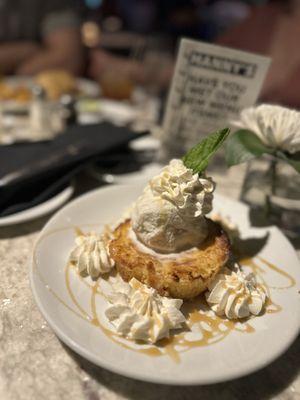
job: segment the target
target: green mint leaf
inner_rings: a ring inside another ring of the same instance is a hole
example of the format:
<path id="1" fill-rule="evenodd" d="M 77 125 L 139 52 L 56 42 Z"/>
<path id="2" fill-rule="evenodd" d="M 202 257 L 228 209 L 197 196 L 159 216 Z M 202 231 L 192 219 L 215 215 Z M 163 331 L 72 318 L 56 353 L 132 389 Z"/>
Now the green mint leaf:
<path id="1" fill-rule="evenodd" d="M 267 147 L 260 139 L 256 134 L 251 131 L 241 129 L 232 134 L 227 143 L 226 148 L 226 161 L 228 166 L 232 166 L 238 164 L 246 162 L 259 157 L 266 153 L 273 154 L 275 151 Z"/>
<path id="2" fill-rule="evenodd" d="M 276 154 L 277 157 L 285 161 L 291 165 L 299 174 L 300 172 L 300 152 L 294 153 L 295 154 L 285 153 L 281 151 L 277 151 Z"/>
<path id="3" fill-rule="evenodd" d="M 183 158 L 183 162 L 186 167 L 192 169 L 194 173 L 200 173 L 204 171 L 208 165 L 211 158 L 216 152 L 220 147 L 226 139 L 229 134 L 230 130 L 228 127 L 219 131 L 213 133 L 204 139 L 185 154 Z"/>

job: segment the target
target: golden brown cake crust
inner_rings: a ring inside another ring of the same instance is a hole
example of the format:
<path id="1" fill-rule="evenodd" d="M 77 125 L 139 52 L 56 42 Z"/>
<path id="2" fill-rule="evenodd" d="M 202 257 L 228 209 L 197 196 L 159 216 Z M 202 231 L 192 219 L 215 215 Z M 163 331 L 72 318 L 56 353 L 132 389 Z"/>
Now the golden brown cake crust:
<path id="1" fill-rule="evenodd" d="M 130 238 L 128 234 L 132 223 L 128 220 L 119 225 L 114 232 L 114 239 L 110 242 L 109 247 L 110 254 L 116 263 L 116 267 L 122 278 L 127 281 L 134 277 L 141 282 L 154 288 L 162 295 L 185 299 L 192 298 L 198 295 L 205 290 L 210 282 L 228 260 L 230 252 L 230 247 L 227 235 L 222 231 L 220 226 L 211 220 L 207 220 L 209 229 L 208 238 L 197 248 L 181 254 L 178 258 L 159 258 L 153 255 L 141 251 Z"/>

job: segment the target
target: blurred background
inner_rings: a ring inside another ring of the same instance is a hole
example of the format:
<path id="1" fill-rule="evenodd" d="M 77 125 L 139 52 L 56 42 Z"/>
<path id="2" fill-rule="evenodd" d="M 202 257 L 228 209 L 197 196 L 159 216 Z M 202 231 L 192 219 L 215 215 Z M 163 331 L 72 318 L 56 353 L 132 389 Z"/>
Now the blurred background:
<path id="1" fill-rule="evenodd" d="M 219 44 L 272 57 L 272 62 L 258 102 L 271 102 L 295 108 L 300 107 L 300 4 L 298 0 L 77 0 L 0 0 L 0 224 L 7 224 L 17 219 L 10 217 L 18 214 L 18 221 L 24 221 L 24 212 L 59 196 L 62 200 L 54 209 L 73 194 L 72 180 L 82 173 L 88 173 L 76 187 L 81 193 L 91 188 L 86 182 L 92 176 L 94 186 L 120 182 L 120 176 L 136 171 L 139 179 L 153 175 L 156 170 L 146 167 L 158 159 L 157 155 L 162 148 L 160 132 L 166 97 L 172 77 L 179 40 L 183 37 Z M 225 165 L 220 156 L 220 174 L 224 174 Z M 182 142 L 176 143 L 183 152 Z M 69 190 L 64 198 L 64 190 Z"/>
<path id="2" fill-rule="evenodd" d="M 160 96 L 164 96 L 172 76 L 176 48 L 179 38 L 183 36 L 211 42 L 270 56 L 274 59 L 261 94 L 261 100 L 274 102 L 298 108 L 300 104 L 300 54 L 298 50 L 300 34 L 300 9 L 298 0 L 163 0 L 0 0 L 0 70 L 2 77 L 9 75 L 36 76 L 52 98 L 58 98 L 60 94 L 74 90 L 73 76 L 80 76 L 88 78 L 100 85 L 102 96 L 115 99 L 130 99 L 136 86 L 143 87 L 147 92 Z M 0 99 L 14 98 L 20 101 L 26 101 L 30 95 L 23 86 L 14 91 L 2 82 L 0 89 Z M 56 74 L 48 74 L 49 70 L 56 69 Z"/>

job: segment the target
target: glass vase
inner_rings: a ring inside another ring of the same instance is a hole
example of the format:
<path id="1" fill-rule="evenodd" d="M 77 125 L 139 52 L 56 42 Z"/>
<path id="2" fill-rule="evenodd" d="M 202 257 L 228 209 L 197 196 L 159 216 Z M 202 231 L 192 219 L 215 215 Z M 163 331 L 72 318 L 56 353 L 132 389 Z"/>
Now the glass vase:
<path id="1" fill-rule="evenodd" d="M 241 194 L 241 200 L 246 203 L 251 207 L 251 220 L 254 225 L 276 225 L 281 229 L 292 239 L 299 239 L 300 235 L 300 175 L 287 163 L 271 156 L 266 156 L 249 162 L 243 184 Z"/>

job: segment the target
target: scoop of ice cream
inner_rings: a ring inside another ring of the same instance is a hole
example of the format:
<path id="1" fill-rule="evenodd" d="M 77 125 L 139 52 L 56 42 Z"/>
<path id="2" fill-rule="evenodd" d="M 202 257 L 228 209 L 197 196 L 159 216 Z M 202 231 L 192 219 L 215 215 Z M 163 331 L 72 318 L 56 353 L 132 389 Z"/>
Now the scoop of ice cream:
<path id="1" fill-rule="evenodd" d="M 132 226 L 135 233 L 139 240 L 149 247 L 158 252 L 165 253 L 178 252 L 197 245 L 203 241 L 207 235 L 207 225 L 204 216 L 211 211 L 212 205 L 213 193 L 215 186 L 211 178 L 194 174 L 192 170 L 185 167 L 181 160 L 174 159 L 162 171 L 159 175 L 150 180 L 143 193 L 138 199 L 135 204 L 132 211 Z"/>

